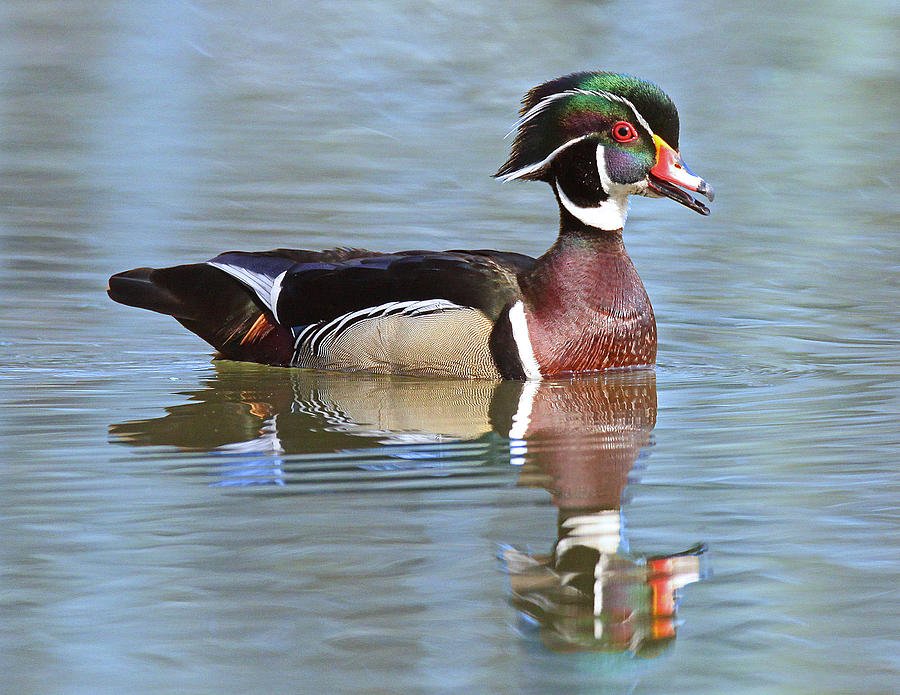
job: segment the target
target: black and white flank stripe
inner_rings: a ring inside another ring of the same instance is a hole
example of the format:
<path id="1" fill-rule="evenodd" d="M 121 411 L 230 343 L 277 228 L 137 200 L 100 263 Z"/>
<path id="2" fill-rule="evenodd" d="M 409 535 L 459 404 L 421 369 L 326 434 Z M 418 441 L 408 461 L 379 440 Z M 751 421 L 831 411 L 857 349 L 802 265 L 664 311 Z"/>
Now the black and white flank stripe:
<path id="1" fill-rule="evenodd" d="M 465 310 L 469 309 L 443 299 L 433 299 L 414 301 L 394 301 L 362 309 L 344 314 L 329 321 L 322 321 L 305 326 L 291 328 L 295 336 L 293 365 L 306 366 L 319 359 L 326 357 L 330 347 L 336 343 L 351 329 L 368 322 L 374 322 L 391 317 L 418 318 L 450 311 Z"/>

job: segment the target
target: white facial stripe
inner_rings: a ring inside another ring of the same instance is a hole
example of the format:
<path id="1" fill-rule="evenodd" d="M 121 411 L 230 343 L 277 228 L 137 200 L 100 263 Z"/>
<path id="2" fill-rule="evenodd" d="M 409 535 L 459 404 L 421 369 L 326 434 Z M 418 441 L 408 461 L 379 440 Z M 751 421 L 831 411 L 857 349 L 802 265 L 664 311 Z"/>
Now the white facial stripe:
<path id="1" fill-rule="evenodd" d="M 501 181 L 506 182 L 531 173 L 540 169 L 546 165 L 563 150 L 589 137 L 589 135 L 585 135 L 568 141 L 553 151 L 541 161 L 504 175 L 499 177 Z"/>
<path id="2" fill-rule="evenodd" d="M 627 216 L 627 197 L 630 195 L 645 195 L 647 188 L 646 180 L 641 180 L 636 182 L 625 184 L 615 182 L 610 178 L 605 160 L 605 149 L 602 145 L 598 145 L 596 152 L 596 158 L 598 174 L 604 189 L 607 193 L 610 199 L 622 199 L 624 203 L 623 214 Z"/>
<path id="3" fill-rule="evenodd" d="M 535 356 L 529 334 L 523 302 L 519 299 L 509 311 L 509 318 L 514 339 L 526 378 L 530 380 L 540 380 L 542 377 L 539 366 Z"/>
<path id="4" fill-rule="evenodd" d="M 609 176 L 605 160 L 605 149 L 603 145 L 598 145 L 596 152 L 597 171 L 603 188 L 610 196 L 617 186 Z"/>
<path id="5" fill-rule="evenodd" d="M 513 133 L 535 117 L 555 101 L 565 97 L 581 94 L 597 96 L 625 104 L 632 112 L 640 124 L 647 130 L 651 137 L 655 133 L 633 103 L 628 99 L 622 96 L 601 90 L 570 89 L 547 96 L 540 101 L 514 123 L 506 137 Z"/>
<path id="6" fill-rule="evenodd" d="M 544 98 L 518 119 L 512 126 L 510 130 L 505 137 L 508 137 L 515 132 L 525 124 L 536 116 L 553 102 L 559 99 L 578 93 L 577 91 L 568 90 L 550 95 Z"/>
<path id="7" fill-rule="evenodd" d="M 633 103 L 625 97 L 605 92 L 593 92 L 596 93 L 624 104 L 628 106 L 638 121 L 647 131 L 652 139 L 654 133 L 649 124 L 643 117 Z"/>
<path id="8" fill-rule="evenodd" d="M 624 104 L 631 110 L 635 118 L 649 134 L 652 140 L 654 134 L 648 123 L 630 100 L 619 95 L 599 90 L 590 90 L 573 89 L 549 95 L 540 101 L 514 123 L 506 137 L 515 132 L 557 100 L 565 97 L 579 94 L 594 95 Z M 553 151 L 541 161 L 527 166 L 499 177 L 502 182 L 511 181 L 538 170 L 545 166 L 564 149 L 592 135 L 587 134 L 568 141 Z"/>

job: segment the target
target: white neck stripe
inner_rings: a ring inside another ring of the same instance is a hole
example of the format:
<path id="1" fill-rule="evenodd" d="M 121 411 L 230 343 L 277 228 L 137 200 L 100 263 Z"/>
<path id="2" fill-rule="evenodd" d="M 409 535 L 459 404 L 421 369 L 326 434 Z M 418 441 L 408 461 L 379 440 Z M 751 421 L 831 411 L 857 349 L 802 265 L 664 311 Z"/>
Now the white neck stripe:
<path id="1" fill-rule="evenodd" d="M 530 380 L 538 380 L 542 379 L 540 368 L 535 356 L 529 334 L 523 303 L 520 299 L 511 308 L 509 312 L 509 319 L 514 340 L 516 344 L 519 356 L 526 378 Z"/>

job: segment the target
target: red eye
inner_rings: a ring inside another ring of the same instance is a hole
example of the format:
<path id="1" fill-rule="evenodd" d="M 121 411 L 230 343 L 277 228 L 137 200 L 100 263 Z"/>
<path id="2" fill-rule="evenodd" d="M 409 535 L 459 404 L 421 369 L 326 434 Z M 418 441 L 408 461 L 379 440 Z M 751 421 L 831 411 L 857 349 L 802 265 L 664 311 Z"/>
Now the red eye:
<path id="1" fill-rule="evenodd" d="M 620 121 L 615 123 L 611 131 L 613 137 L 617 142 L 622 143 L 632 142 L 638 138 L 638 133 L 634 126 L 630 123 L 625 121 Z"/>

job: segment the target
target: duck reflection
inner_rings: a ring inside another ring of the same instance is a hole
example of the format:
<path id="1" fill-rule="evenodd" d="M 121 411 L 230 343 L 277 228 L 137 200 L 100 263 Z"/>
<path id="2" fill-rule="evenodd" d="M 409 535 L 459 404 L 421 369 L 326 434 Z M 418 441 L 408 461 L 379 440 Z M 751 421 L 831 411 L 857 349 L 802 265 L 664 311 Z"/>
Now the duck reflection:
<path id="1" fill-rule="evenodd" d="M 166 407 L 166 416 L 111 425 L 112 440 L 136 446 L 172 446 L 188 451 L 300 454 L 328 453 L 371 447 L 375 444 L 423 444 L 476 439 L 491 431 L 490 411 L 495 394 L 501 393 L 508 399 L 514 399 L 521 388 L 520 383 L 479 380 L 428 380 L 372 374 L 348 374 L 310 370 L 276 368 L 219 360 L 214 363 L 216 374 L 203 388 L 180 394 L 188 398 L 187 404 Z"/>
<path id="2" fill-rule="evenodd" d="M 558 511 L 557 540 L 548 554 L 534 554 L 509 546 L 502 553 L 510 578 L 513 606 L 538 626 L 542 642 L 553 651 L 631 652 L 641 656 L 655 656 L 675 639 L 677 590 L 702 578 L 702 544 L 673 554 L 645 555 L 630 553 L 623 537 L 622 508 L 624 491 L 642 449 L 648 446 L 656 418 L 655 374 L 651 371 L 622 372 L 563 382 L 503 382 L 422 379 L 277 369 L 217 361 L 215 378 L 203 389 L 188 393 L 189 403 L 169 408 L 165 417 L 113 425 L 109 430 L 116 440 L 135 445 L 159 445 L 237 455 L 235 464 L 220 471 L 220 484 L 284 484 L 283 455 L 346 451 L 379 445 L 382 461 L 391 457 L 405 466 L 426 469 L 442 459 L 444 447 L 455 442 L 477 440 L 509 449 L 501 459 L 519 467 L 518 485 L 546 489 Z M 372 464 L 354 464 L 361 470 Z"/>
<path id="3" fill-rule="evenodd" d="M 641 656 L 656 656 L 676 637 L 676 599 L 678 589 L 701 578 L 701 559 L 706 547 L 699 545 L 671 555 L 644 556 L 629 553 L 624 539 L 621 509 L 625 488 L 642 448 L 648 445 L 656 417 L 655 373 L 649 372 L 615 374 L 563 384 L 526 384 L 524 397 L 531 403 L 517 412 L 512 425 L 513 434 L 521 438 L 522 462 L 519 484 L 547 489 L 558 511 L 557 540 L 549 555 L 530 554 L 511 547 L 502 554 L 509 570 L 514 606 L 539 624 L 541 639 L 550 650 L 563 652 L 580 651 L 632 652 Z"/>

